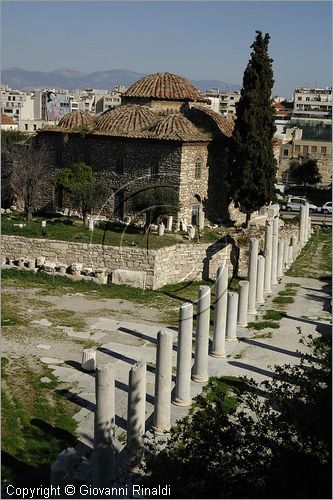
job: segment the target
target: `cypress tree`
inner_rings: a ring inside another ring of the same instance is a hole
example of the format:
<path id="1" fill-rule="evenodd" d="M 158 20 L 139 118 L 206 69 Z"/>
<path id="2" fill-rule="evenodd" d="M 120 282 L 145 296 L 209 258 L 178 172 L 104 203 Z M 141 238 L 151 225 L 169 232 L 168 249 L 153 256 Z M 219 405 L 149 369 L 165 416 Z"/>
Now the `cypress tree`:
<path id="1" fill-rule="evenodd" d="M 274 157 L 272 140 L 275 131 L 274 112 L 271 101 L 271 93 L 274 82 L 273 78 L 272 63 L 268 53 L 269 34 L 262 35 L 261 31 L 256 31 L 257 36 L 251 47 L 253 51 L 244 73 L 243 82 L 240 99 L 236 106 L 236 121 L 233 135 L 232 160 L 230 171 L 230 177 L 231 193 L 236 207 L 246 214 L 246 224 L 248 228 L 252 213 L 271 201 L 274 195 L 274 184 L 276 180 L 276 161 Z"/>

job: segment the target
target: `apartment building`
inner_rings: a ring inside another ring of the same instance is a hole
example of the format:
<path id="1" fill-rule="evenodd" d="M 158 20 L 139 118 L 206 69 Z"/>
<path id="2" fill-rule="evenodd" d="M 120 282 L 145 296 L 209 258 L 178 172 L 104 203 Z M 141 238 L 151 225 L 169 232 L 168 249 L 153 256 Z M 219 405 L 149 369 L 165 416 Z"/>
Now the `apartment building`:
<path id="1" fill-rule="evenodd" d="M 14 122 L 19 125 L 20 121 L 23 120 L 34 119 L 34 102 L 32 93 L 28 92 L 23 92 L 16 90 L 11 89 L 6 86 L 1 86 L 1 113 L 10 117 L 11 117 Z"/>
<path id="2" fill-rule="evenodd" d="M 318 88 L 309 88 L 301 87 L 294 90 L 294 103 L 292 115 L 292 119 L 331 120 L 332 118 L 332 87 L 328 87 L 324 89 Z"/>
<path id="3" fill-rule="evenodd" d="M 113 109 L 121 105 L 121 96 L 120 92 L 112 91 L 101 97 L 97 100 L 95 110 L 97 115 L 106 111 L 110 109 Z"/>
<path id="4" fill-rule="evenodd" d="M 214 111 L 218 113 L 230 121 L 234 121 L 236 117 L 236 104 L 240 98 L 240 92 L 229 92 L 221 93 L 219 89 L 212 89 L 203 94 L 207 101 L 208 106 Z"/>

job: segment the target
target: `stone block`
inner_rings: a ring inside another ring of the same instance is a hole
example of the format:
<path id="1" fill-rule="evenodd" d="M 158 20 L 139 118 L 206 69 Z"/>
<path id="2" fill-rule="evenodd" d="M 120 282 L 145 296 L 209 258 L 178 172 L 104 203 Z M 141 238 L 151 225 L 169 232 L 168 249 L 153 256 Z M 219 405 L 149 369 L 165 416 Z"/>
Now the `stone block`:
<path id="1" fill-rule="evenodd" d="M 38 267 L 43 266 L 46 260 L 46 257 L 37 257 L 36 262 L 36 266 Z"/>
<path id="2" fill-rule="evenodd" d="M 147 273 L 144 271 L 136 271 L 121 269 L 117 269 L 112 272 L 112 283 L 117 284 L 123 284 L 139 288 L 144 288 L 146 283 Z"/>

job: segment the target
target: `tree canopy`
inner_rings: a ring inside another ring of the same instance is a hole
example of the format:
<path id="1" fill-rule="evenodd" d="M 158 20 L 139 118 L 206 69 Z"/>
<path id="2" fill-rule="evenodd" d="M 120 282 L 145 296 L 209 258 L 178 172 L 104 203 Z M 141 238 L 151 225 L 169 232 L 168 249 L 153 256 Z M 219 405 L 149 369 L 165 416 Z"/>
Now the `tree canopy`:
<path id="1" fill-rule="evenodd" d="M 307 185 L 314 185 L 321 182 L 321 176 L 316 160 L 307 158 L 305 158 L 300 160 L 292 159 L 289 164 L 289 171 L 291 176 L 293 180 L 300 184 Z"/>
<path id="2" fill-rule="evenodd" d="M 236 106 L 236 120 L 233 135 L 233 143 L 230 168 L 230 183 L 232 196 L 236 207 L 246 214 L 248 225 L 252 213 L 271 201 L 274 196 L 274 185 L 276 181 L 276 160 L 274 159 L 272 139 L 275 131 L 274 112 L 271 101 L 271 93 L 274 82 L 273 78 L 272 63 L 268 53 L 269 35 L 264 36 L 258 30 L 255 42 L 250 46 L 253 50 L 248 64 L 244 72 L 243 83 L 240 99 Z"/>
<path id="3" fill-rule="evenodd" d="M 131 203 L 133 211 L 144 213 L 146 214 L 145 229 L 146 231 L 149 225 L 157 221 L 157 219 L 160 215 L 176 213 L 179 209 L 179 204 L 178 195 L 175 189 L 170 186 L 161 186 L 155 185 L 145 189 L 143 189 L 133 194 Z"/>
<path id="4" fill-rule="evenodd" d="M 81 210 L 84 218 L 85 218 L 91 209 L 99 207 L 106 199 L 108 194 L 108 190 L 104 183 L 96 181 L 93 174 L 92 167 L 82 162 L 79 162 L 72 165 L 68 168 L 63 169 L 56 174 L 53 178 L 53 183 L 57 186 L 62 187 L 67 194 L 68 194 L 71 206 Z"/>

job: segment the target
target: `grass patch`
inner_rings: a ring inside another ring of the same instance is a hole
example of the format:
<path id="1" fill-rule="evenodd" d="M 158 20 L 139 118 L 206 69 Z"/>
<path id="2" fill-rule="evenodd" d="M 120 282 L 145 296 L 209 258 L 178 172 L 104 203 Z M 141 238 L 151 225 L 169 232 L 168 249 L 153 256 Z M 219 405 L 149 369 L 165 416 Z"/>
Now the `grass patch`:
<path id="1" fill-rule="evenodd" d="M 291 296 L 278 296 L 274 298 L 272 302 L 280 305 L 284 305 L 294 303 L 294 298 Z"/>
<path id="2" fill-rule="evenodd" d="M 313 278 L 320 278 L 331 275 L 332 271 L 331 259 L 332 251 L 332 229 L 327 227 L 320 227 L 312 236 L 304 247 L 296 260 L 286 274 L 288 276 L 295 276 Z"/>
<path id="3" fill-rule="evenodd" d="M 286 288 L 286 289 L 279 292 L 278 291 L 278 296 L 296 296 L 297 292 L 298 291 L 293 289 L 295 288 Z"/>
<path id="4" fill-rule="evenodd" d="M 272 338 L 273 334 L 272 332 L 265 332 L 267 333 L 259 334 L 255 335 L 254 338 L 257 339 Z"/>
<path id="5" fill-rule="evenodd" d="M 271 328 L 276 329 L 280 327 L 279 323 L 272 321 L 262 321 L 260 322 L 254 322 L 248 323 L 248 328 L 251 329 L 258 330 L 262 330 L 267 328 Z"/>
<path id="6" fill-rule="evenodd" d="M 87 322 L 81 317 L 77 316 L 74 312 L 70 310 L 59 309 L 55 309 L 50 311 L 44 311 L 43 314 L 48 320 L 52 322 L 53 326 L 61 326 L 70 327 L 76 331 L 81 331 L 87 329 Z"/>
<path id="7" fill-rule="evenodd" d="M 292 287 L 300 287 L 300 284 L 293 282 L 288 283 L 286 284 L 287 288 Z"/>
<path id="8" fill-rule="evenodd" d="M 50 465 L 60 451 L 69 446 L 73 446 L 76 442 L 75 431 L 77 424 L 72 415 L 77 411 L 77 407 L 60 396 L 54 389 L 60 384 L 49 369 L 43 367 L 37 372 L 32 370 L 23 364 L 18 364 L 18 360 L 8 360 L 3 367 L 4 375 L 2 393 L 2 478 L 18 486 L 49 485 L 49 469 Z M 52 382 L 44 383 L 39 379 L 46 375 Z M 15 373 L 15 369 L 19 371 L 19 378 Z"/>
<path id="9" fill-rule="evenodd" d="M 8 326 L 18 326 L 24 324 L 24 320 L 17 310 L 17 302 L 18 302 L 17 298 L 14 294 L 8 293 L 2 293 L 1 310 L 1 326 L 5 327 Z"/>
<path id="10" fill-rule="evenodd" d="M 275 310 L 267 310 L 265 313 L 265 314 L 262 319 L 264 320 L 268 320 L 279 321 L 284 317 L 287 315 L 283 312 Z"/>

